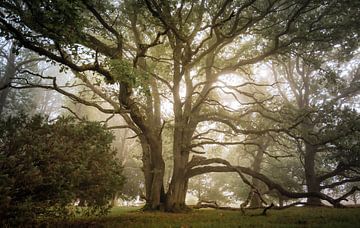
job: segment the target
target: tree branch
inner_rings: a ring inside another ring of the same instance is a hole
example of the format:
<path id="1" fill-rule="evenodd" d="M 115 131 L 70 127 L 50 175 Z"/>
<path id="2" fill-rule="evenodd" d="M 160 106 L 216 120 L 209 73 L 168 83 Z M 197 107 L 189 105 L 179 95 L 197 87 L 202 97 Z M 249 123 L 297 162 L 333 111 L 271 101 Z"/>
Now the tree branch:
<path id="1" fill-rule="evenodd" d="M 242 175 L 244 174 L 249 175 L 261 181 L 266 184 L 269 189 L 275 189 L 281 194 L 287 197 L 292 198 L 301 198 L 316 197 L 327 201 L 336 207 L 340 207 L 341 205 L 339 199 L 336 200 L 322 193 L 314 192 L 291 192 L 285 189 L 280 185 L 274 182 L 264 175 L 260 173 L 254 171 L 249 168 L 244 167 L 240 166 L 233 166 L 227 161 L 223 159 L 217 158 L 211 158 L 213 159 L 208 159 L 192 163 L 187 169 L 186 176 L 189 178 L 198 175 L 211 172 L 236 172 Z M 221 166 L 209 166 L 209 164 L 217 164 Z M 202 167 L 195 167 L 200 166 Z"/>

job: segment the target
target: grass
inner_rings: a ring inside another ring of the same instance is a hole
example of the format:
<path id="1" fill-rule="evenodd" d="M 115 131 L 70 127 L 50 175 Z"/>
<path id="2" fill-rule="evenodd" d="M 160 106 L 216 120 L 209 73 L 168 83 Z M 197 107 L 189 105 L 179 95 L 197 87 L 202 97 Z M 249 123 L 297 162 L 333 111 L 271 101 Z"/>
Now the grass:
<path id="1" fill-rule="evenodd" d="M 324 208 L 291 208 L 284 210 L 269 210 L 267 216 L 258 216 L 263 210 L 247 210 L 246 215 L 242 215 L 240 211 L 208 210 L 195 210 L 191 212 L 178 214 L 157 212 L 142 212 L 135 208 L 129 208 L 119 207 L 113 209 L 108 216 L 100 218 L 78 218 L 70 221 L 66 221 L 50 224 L 50 227 L 124 227 L 134 227 L 138 228 L 145 227 L 173 227 L 185 228 L 194 227 L 272 227 L 360 227 L 360 208 L 348 208 L 344 209 Z"/>

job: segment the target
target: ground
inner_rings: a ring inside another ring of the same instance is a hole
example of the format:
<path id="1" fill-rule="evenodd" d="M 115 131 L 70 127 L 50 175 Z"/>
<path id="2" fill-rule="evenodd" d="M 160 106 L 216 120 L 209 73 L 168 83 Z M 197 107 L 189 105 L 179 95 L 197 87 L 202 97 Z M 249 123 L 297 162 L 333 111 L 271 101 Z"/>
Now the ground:
<path id="1" fill-rule="evenodd" d="M 134 208 L 122 208 L 118 207 L 113 209 L 110 215 L 102 218 L 78 218 L 71 221 L 62 222 L 54 224 L 50 224 L 50 227 L 124 227 L 147 227 L 174 227 L 184 228 L 197 227 L 275 227 L 352 227 L 360 227 L 360 208 L 348 208 L 344 209 L 324 208 L 291 208 L 283 210 L 269 210 L 267 216 L 259 216 L 263 210 L 247 210 L 244 216 L 240 211 L 229 211 L 208 209 L 194 210 L 191 212 L 178 214 L 157 212 L 142 212 Z"/>

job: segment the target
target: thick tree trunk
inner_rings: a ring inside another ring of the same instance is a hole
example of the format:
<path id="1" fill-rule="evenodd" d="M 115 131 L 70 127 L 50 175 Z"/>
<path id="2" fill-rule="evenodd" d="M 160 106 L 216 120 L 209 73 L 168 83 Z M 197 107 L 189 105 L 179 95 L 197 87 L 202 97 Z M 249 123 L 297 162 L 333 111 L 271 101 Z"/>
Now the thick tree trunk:
<path id="1" fill-rule="evenodd" d="M 162 155 L 162 149 L 161 128 L 159 118 L 153 118 L 152 113 L 148 113 L 148 119 L 144 116 L 139 107 L 136 106 L 131 98 L 131 87 L 125 83 L 120 83 L 121 89 L 120 87 L 119 101 L 126 107 L 130 109 L 130 116 L 132 120 L 140 130 L 139 138 L 143 149 L 143 169 L 145 180 L 146 196 L 146 201 L 145 210 L 160 210 L 163 206 L 165 200 L 164 183 L 165 164 Z"/>
<path id="2" fill-rule="evenodd" d="M 188 162 L 188 158 L 189 154 L 188 152 L 182 152 L 181 148 L 175 149 L 174 146 L 175 151 L 174 152 L 175 155 L 174 160 L 174 165 L 172 178 L 169 187 L 167 194 L 166 201 L 166 211 L 176 212 L 183 211 L 186 207 L 185 202 L 186 194 L 188 186 L 188 179 L 186 176 L 186 166 Z"/>
<path id="3" fill-rule="evenodd" d="M 146 195 L 146 201 L 145 210 L 158 210 L 162 209 L 165 201 L 164 181 L 163 183 L 165 168 L 165 164 L 162 157 L 162 149 L 161 140 L 147 139 L 144 137 L 140 137 L 143 151 L 143 169 L 145 181 Z"/>
<path id="4" fill-rule="evenodd" d="M 151 155 L 152 170 L 153 178 L 151 186 L 151 193 L 150 197 L 151 205 L 151 209 L 160 209 L 163 207 L 165 195 L 164 188 L 165 163 L 162 156 L 162 142 L 161 138 L 157 137 L 157 131 L 156 131 L 150 136 L 149 136 Z"/>
<path id="5" fill-rule="evenodd" d="M 185 132 L 181 127 L 179 129 L 175 129 L 173 149 L 174 159 L 174 164 L 173 173 L 167 194 L 166 203 L 166 210 L 172 212 L 177 212 L 182 211 L 186 209 L 185 201 L 188 185 L 188 177 L 186 177 L 186 170 L 188 162 L 189 157 L 189 153 L 186 148 L 188 144 L 185 142 L 189 142 L 191 137 L 189 132 Z M 190 129 L 186 129 L 186 131 Z"/>
<path id="6" fill-rule="evenodd" d="M 144 138 L 144 137 L 139 136 L 142 148 L 142 153 L 143 153 L 142 157 L 142 161 L 143 165 L 142 170 L 144 174 L 145 188 L 145 194 L 146 204 L 146 208 L 150 208 L 151 206 L 149 205 L 150 203 L 151 188 L 152 184 L 153 176 L 151 165 L 150 147 Z"/>
<path id="7" fill-rule="evenodd" d="M 320 193 L 320 183 L 316 175 L 315 166 L 316 148 L 312 145 L 308 143 L 305 143 L 305 155 L 304 159 L 305 177 L 307 189 L 307 192 L 313 192 Z M 307 198 L 307 203 L 313 205 L 321 205 L 321 201 L 319 198 L 315 197 L 311 197 Z"/>
<path id="8" fill-rule="evenodd" d="M 188 184 L 188 180 L 185 176 L 185 172 L 180 169 L 176 169 L 178 170 L 174 170 L 174 174 L 173 174 L 171 182 L 169 186 L 169 189 L 167 193 L 166 204 L 166 210 L 172 212 L 178 212 L 182 211 L 186 209 L 185 198 L 186 200 L 186 195 Z"/>

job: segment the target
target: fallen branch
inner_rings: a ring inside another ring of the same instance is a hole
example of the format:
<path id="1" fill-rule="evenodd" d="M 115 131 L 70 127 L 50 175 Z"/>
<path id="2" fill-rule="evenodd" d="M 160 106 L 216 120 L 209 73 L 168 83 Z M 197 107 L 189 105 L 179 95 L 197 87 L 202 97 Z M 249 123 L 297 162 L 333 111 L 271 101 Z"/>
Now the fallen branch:
<path id="1" fill-rule="evenodd" d="M 199 201 L 196 206 L 193 207 L 197 209 L 204 208 L 213 208 L 218 209 L 219 207 L 219 206 L 216 201 L 212 200 L 199 200 Z"/>

